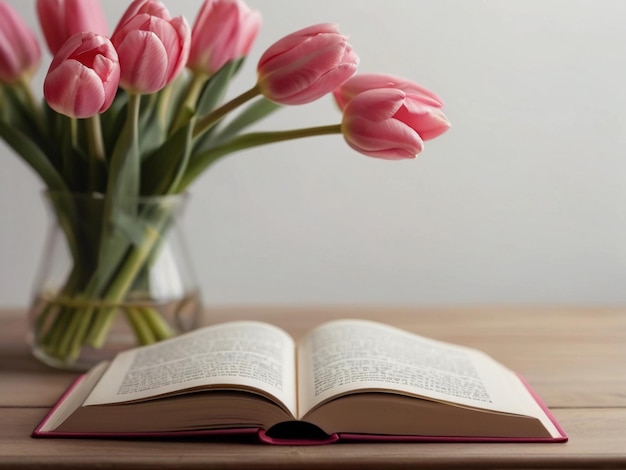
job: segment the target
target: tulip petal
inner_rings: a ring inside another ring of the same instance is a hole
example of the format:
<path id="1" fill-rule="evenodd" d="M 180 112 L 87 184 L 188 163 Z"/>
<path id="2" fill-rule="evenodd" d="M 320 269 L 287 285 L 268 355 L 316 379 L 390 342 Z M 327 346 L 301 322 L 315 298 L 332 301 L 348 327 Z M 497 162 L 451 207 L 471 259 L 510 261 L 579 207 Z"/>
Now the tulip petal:
<path id="1" fill-rule="evenodd" d="M 339 87 L 333 93 L 336 101 L 340 109 L 344 109 L 348 101 L 361 92 L 374 89 L 385 88 L 395 88 L 403 91 L 416 102 L 433 107 L 443 107 L 443 102 L 435 93 L 420 85 L 403 78 L 385 74 L 358 74 L 348 80 Z M 410 107 L 410 103 L 406 104 Z"/>
<path id="2" fill-rule="evenodd" d="M 7 2 L 0 2 L 0 82 L 8 83 L 12 83 L 18 80 L 22 75 L 31 73 L 35 69 L 39 62 L 41 57 L 41 52 L 35 35 L 15 10 Z"/>
<path id="3" fill-rule="evenodd" d="M 275 43 L 266 50 L 259 60 L 259 67 L 266 69 L 266 63 L 285 53 L 291 50 L 307 39 L 307 38 L 329 33 L 335 34 L 339 34 L 338 25 L 331 23 L 325 23 L 321 24 L 313 25 L 290 34 Z"/>
<path id="4" fill-rule="evenodd" d="M 343 124 L 344 135 L 349 145 L 361 153 L 378 158 L 391 159 L 402 159 L 415 158 L 423 149 L 423 142 L 419 134 L 408 126 L 399 121 L 391 119 L 384 121 L 373 122 L 365 118 L 360 117 Z"/>
<path id="5" fill-rule="evenodd" d="M 362 92 L 349 101 L 343 112 L 342 131 L 345 139 L 351 147 L 363 154 L 377 158 L 392 159 L 398 159 L 413 158 L 423 150 L 423 140 L 418 131 L 402 119 L 407 112 L 404 104 L 406 100 L 406 95 L 402 90 L 392 89 L 375 89 Z"/>
<path id="6" fill-rule="evenodd" d="M 74 118 L 86 118 L 105 111 L 111 104 L 117 92 L 120 71 L 117 52 L 110 41 L 105 37 L 92 33 L 77 33 L 68 40 L 61 48 L 51 64 L 44 82 L 44 95 L 49 105 L 58 112 Z"/>
<path id="7" fill-rule="evenodd" d="M 166 7 L 160 2 L 152 0 L 134 0 L 129 6 L 120 19 L 114 31 L 116 31 L 127 25 L 126 24 L 132 19 L 141 14 L 145 14 L 149 16 L 153 16 L 167 20 L 170 20 L 170 14 Z"/>
<path id="8" fill-rule="evenodd" d="M 106 82 L 111 81 L 111 76 L 114 75 L 114 71 L 119 69 L 115 65 L 113 61 L 99 54 L 93 60 L 92 68 L 101 80 L 101 81 Z"/>
<path id="9" fill-rule="evenodd" d="M 337 83 L 341 83 L 354 74 L 357 66 L 349 64 L 345 64 L 339 66 L 328 72 L 318 77 L 313 81 L 310 80 L 310 75 L 301 81 L 301 89 L 292 94 L 286 94 L 281 99 L 281 103 L 292 105 L 299 105 L 308 103 L 317 99 L 337 86 Z"/>
<path id="10" fill-rule="evenodd" d="M 259 62 L 257 69 L 259 90 L 269 99 L 278 103 L 292 105 L 308 103 L 332 91 L 354 74 L 358 65 L 358 57 L 347 41 L 346 37 L 336 32 L 336 26 L 325 24 L 304 29 L 306 34 L 294 33 L 280 40 L 268 49 Z"/>
<path id="11" fill-rule="evenodd" d="M 166 82 L 166 76 L 168 64 L 167 53 L 161 41 L 153 32 L 135 30 L 128 33 L 118 48 L 121 71 L 120 84 L 127 89 L 142 93 L 152 93 L 162 88 Z"/>
<path id="12" fill-rule="evenodd" d="M 105 101 L 105 94 L 100 80 L 94 71 L 74 60 L 67 60 L 47 75 L 44 85 L 44 93 L 49 104 L 54 110 L 60 113 L 77 118 L 86 118 L 98 113 Z"/>
<path id="13" fill-rule="evenodd" d="M 16 52 L 11 40 L 8 38 L 9 34 L 5 35 L 5 30 L 0 30 L 0 81 L 7 82 L 11 82 L 19 76 L 20 68 L 20 57 Z"/>
<path id="14" fill-rule="evenodd" d="M 65 0 L 65 21 L 67 29 L 67 33 L 68 37 L 79 32 L 93 32 L 103 36 L 108 36 L 109 32 L 105 14 L 101 4 L 99 0 Z"/>
<path id="15" fill-rule="evenodd" d="M 121 67 L 120 86 L 133 93 L 147 94 L 158 91 L 175 78 L 185 65 L 188 57 L 191 32 L 189 26 L 183 16 L 171 20 L 167 11 L 158 0 L 135 0 L 127 10 L 115 31 L 111 39 L 118 51 Z"/>
<path id="16" fill-rule="evenodd" d="M 285 71 L 298 69 L 304 64 L 311 64 L 311 68 L 321 67 L 320 61 L 326 61 L 329 65 L 333 63 L 337 63 L 343 55 L 347 44 L 345 38 L 339 35 L 320 34 L 313 37 L 306 37 L 282 52 L 281 54 L 275 55 L 259 62 L 259 68 L 262 68 L 264 74 L 270 74 L 279 71 Z"/>
<path id="17" fill-rule="evenodd" d="M 368 120 L 376 122 L 386 120 L 394 116 L 403 105 L 407 95 L 401 90 L 395 89 L 376 89 L 364 92 L 358 95 L 351 101 L 344 111 L 344 114 L 367 116 Z"/>
<path id="18" fill-rule="evenodd" d="M 176 40 L 176 46 L 168 50 L 170 68 L 167 80 L 169 82 L 175 78 L 185 67 L 189 56 L 191 44 L 191 29 L 187 21 L 184 17 L 180 16 L 173 19 L 170 24 L 172 26 L 175 36 L 172 36 L 172 41 Z"/>
<path id="19" fill-rule="evenodd" d="M 436 101 L 428 96 L 407 92 L 407 98 L 406 105 L 407 109 L 412 112 L 419 112 L 419 110 L 425 106 L 432 108 L 437 108 L 441 107 L 440 102 Z"/>
<path id="20" fill-rule="evenodd" d="M 105 15 L 99 0 L 37 0 L 37 14 L 50 51 L 55 55 L 67 40 L 75 34 L 83 32 L 92 32 L 102 36 L 108 36 L 108 29 Z"/>
<path id="21" fill-rule="evenodd" d="M 54 54 L 59 50 L 68 37 L 65 31 L 65 18 L 63 4 L 63 0 L 37 0 L 36 7 L 40 25 L 50 51 Z"/>
<path id="22" fill-rule="evenodd" d="M 242 0 L 205 0 L 194 24 L 192 32 L 191 49 L 187 66 L 194 70 L 203 72 L 210 76 L 219 70 L 228 62 L 247 56 L 260 28 L 261 18 L 259 12 L 251 10 Z"/>
<path id="23" fill-rule="evenodd" d="M 440 109 L 426 106 L 414 106 L 410 109 L 407 107 L 402 107 L 396 114 L 396 118 L 404 122 L 419 133 L 423 140 L 431 140 L 441 135 L 450 128 L 450 123 L 444 114 Z"/>

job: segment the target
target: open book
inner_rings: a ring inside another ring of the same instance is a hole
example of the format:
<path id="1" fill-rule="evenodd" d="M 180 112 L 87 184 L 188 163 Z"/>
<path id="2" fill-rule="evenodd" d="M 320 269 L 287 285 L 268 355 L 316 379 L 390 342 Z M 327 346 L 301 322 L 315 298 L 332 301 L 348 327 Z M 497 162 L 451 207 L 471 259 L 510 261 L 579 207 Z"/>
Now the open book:
<path id="1" fill-rule="evenodd" d="M 563 442 L 568 438 L 546 408 L 520 377 L 480 351 L 425 338 L 384 324 L 361 320 L 338 320 L 318 326 L 296 343 L 286 332 L 269 324 L 257 322 L 233 322 L 202 328 L 163 342 L 122 352 L 111 363 L 102 363 L 77 380 L 32 434 L 36 437 L 151 437 L 251 434 L 268 443 L 304 444 L 330 442 L 338 440 Z"/>

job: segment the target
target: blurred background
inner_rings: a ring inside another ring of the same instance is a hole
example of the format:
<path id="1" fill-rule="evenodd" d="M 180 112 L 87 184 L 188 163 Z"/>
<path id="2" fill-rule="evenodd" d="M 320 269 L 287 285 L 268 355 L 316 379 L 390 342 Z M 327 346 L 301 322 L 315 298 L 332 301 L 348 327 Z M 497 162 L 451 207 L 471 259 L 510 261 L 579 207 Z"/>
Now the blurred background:
<path id="1" fill-rule="evenodd" d="M 611 304 L 626 302 L 626 49 L 626 2 L 618 0 L 317 0 L 313 1 L 247 0 L 264 17 L 261 35 L 229 94 L 233 95 L 254 85 L 256 62 L 268 45 L 294 30 L 319 22 L 337 22 L 361 57 L 360 71 L 389 73 L 409 78 L 430 88 L 442 97 L 453 129 L 427 145 L 415 161 L 386 162 L 366 157 L 351 150 L 340 136 L 320 137 L 247 150 L 224 158 L 194 184 L 183 222 L 205 304 L 400 304 L 433 305 L 522 303 Z M 48 224 L 38 178 L 5 144 L 0 144 L 0 306 L 28 306 Z M 337 123 L 341 117 L 330 96 L 308 105 L 283 109 L 256 127 L 269 130 Z M 164 1 L 173 15 L 184 14 L 192 23 L 201 0 Z M 32 0 L 9 0 L 41 37 Z M 102 0 L 112 29 L 129 2 L 125 0 Z M 51 57 L 46 54 L 35 84 L 38 94 Z"/>

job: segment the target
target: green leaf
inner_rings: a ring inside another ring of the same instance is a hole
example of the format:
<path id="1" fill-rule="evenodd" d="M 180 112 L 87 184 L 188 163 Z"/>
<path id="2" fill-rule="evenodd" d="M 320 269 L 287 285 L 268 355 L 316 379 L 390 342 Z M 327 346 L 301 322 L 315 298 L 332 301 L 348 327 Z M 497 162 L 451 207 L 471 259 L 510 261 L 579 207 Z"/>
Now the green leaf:
<path id="1" fill-rule="evenodd" d="M 83 192 L 87 190 L 87 184 L 89 180 L 87 157 L 82 149 L 80 144 L 77 140 L 80 133 L 78 130 L 80 124 L 76 120 L 63 116 L 62 123 L 60 126 L 59 145 L 61 156 L 60 171 L 71 192 Z"/>
<path id="2" fill-rule="evenodd" d="M 117 227 L 110 227 L 105 224 L 98 255 L 98 261 L 97 268 L 93 273 L 88 290 L 91 295 L 100 296 L 104 293 L 114 276 L 119 270 L 125 254 L 130 247 L 129 241 Z"/>
<path id="3" fill-rule="evenodd" d="M 184 192 L 190 184 L 212 164 L 220 158 L 234 151 L 228 144 L 226 144 L 206 150 L 201 153 L 192 155 L 186 169 L 180 180 L 176 189 L 177 192 Z"/>
<path id="4" fill-rule="evenodd" d="M 139 135 L 141 136 L 139 142 L 139 151 L 142 156 L 148 155 L 162 144 L 165 136 L 165 132 L 158 111 L 159 92 L 151 95 L 142 96 L 141 112 L 139 118 Z"/>
<path id="5" fill-rule="evenodd" d="M 119 234 L 131 245 L 135 247 L 141 247 L 146 241 L 146 233 L 150 230 L 155 230 L 152 219 L 144 214 L 146 212 L 151 212 L 150 209 L 143 208 L 143 213 L 138 217 L 129 215 L 121 212 L 116 222 L 115 230 L 119 231 Z"/>
<path id="6" fill-rule="evenodd" d="M 169 129 L 173 126 L 173 122 L 180 110 L 186 107 L 184 104 L 185 100 L 185 93 L 190 83 L 190 78 L 189 74 L 181 73 L 171 82 L 164 88 L 158 92 L 159 96 L 159 100 L 157 113 L 161 121 L 161 127 L 164 129 Z"/>
<path id="7" fill-rule="evenodd" d="M 261 97 L 261 98 L 252 103 L 215 136 L 213 141 L 216 145 L 231 138 L 246 128 L 271 114 L 282 107 L 282 106 L 266 99 L 265 97 Z"/>
<path id="8" fill-rule="evenodd" d="M 5 90 L 5 87 L 0 84 L 0 120 L 9 121 L 10 115 L 10 105 L 8 97 Z"/>
<path id="9" fill-rule="evenodd" d="M 117 142 L 126 121 L 128 102 L 128 95 L 124 90 L 119 89 L 111 107 L 104 113 L 100 115 L 105 152 L 109 158 L 113 150 L 113 145 Z"/>
<path id="10" fill-rule="evenodd" d="M 27 137 L 46 155 L 52 166 L 59 169 L 60 158 L 56 140 L 54 136 L 54 131 L 58 117 L 62 116 L 52 110 L 44 100 L 39 108 L 36 103 L 30 103 L 26 91 L 17 86 L 4 86 L 2 90 L 2 120 L 7 124 Z M 53 116 L 47 116 L 49 110 Z"/>
<path id="11" fill-rule="evenodd" d="M 341 124 L 333 124 L 335 125 L 321 126 L 281 131 L 248 133 L 236 136 L 225 142 L 198 153 L 194 152 L 179 185 L 178 191 L 183 191 L 209 166 L 225 155 L 252 147 L 290 140 L 322 135 L 341 134 Z"/>
<path id="12" fill-rule="evenodd" d="M 193 119 L 188 122 L 186 126 L 178 130 L 174 136 L 169 139 L 155 152 L 142 163 L 142 195 L 159 195 L 175 193 L 180 181 L 186 170 L 190 157 L 192 145 L 192 133 L 195 120 Z"/>
<path id="13" fill-rule="evenodd" d="M 221 69 L 211 76 L 205 85 L 196 105 L 196 114 L 201 117 L 212 111 L 222 100 L 226 92 L 229 83 L 240 69 L 245 59 L 241 58 L 227 63 Z"/>
<path id="14" fill-rule="evenodd" d="M 5 86 L 3 89 L 6 102 L 3 105 L 3 111 L 7 122 L 10 122 L 12 126 L 16 127 L 25 134 L 31 136 L 35 141 L 41 137 L 41 132 L 38 126 L 38 121 L 32 110 L 29 106 L 23 92 L 16 86 Z"/>
<path id="15" fill-rule="evenodd" d="M 30 165 L 41 178 L 49 189 L 55 191 L 66 191 L 67 189 L 65 182 L 57 170 L 52 164 L 45 153 L 42 151 L 30 137 L 6 122 L 0 120 L 0 135 L 6 142 L 10 146 Z"/>
<path id="16" fill-rule="evenodd" d="M 137 213 L 138 200 L 140 188 L 140 158 L 138 140 L 138 123 L 141 100 L 140 95 L 131 95 L 129 99 L 127 121 L 116 143 L 109 167 L 109 176 L 105 198 L 103 233 L 102 238 L 103 242 L 99 252 L 98 265 L 103 267 L 103 272 L 108 272 L 116 266 L 119 261 L 118 255 L 124 252 L 129 244 L 115 232 L 118 224 L 118 218 L 123 214 L 133 215 Z"/>
<path id="17" fill-rule="evenodd" d="M 63 131 L 67 117 L 54 111 L 44 100 L 43 105 L 43 114 L 47 129 L 47 135 L 41 140 L 43 141 L 37 143 L 42 150 L 48 157 L 51 162 L 60 173 L 62 172 L 62 156 L 61 156 L 59 143 L 62 139 Z"/>
<path id="18" fill-rule="evenodd" d="M 138 127 L 139 110 L 141 98 L 138 94 L 130 97 L 127 120 L 117 141 L 111 159 L 109 169 L 109 179 L 107 189 L 107 200 L 111 208 L 116 208 L 119 204 L 136 205 L 136 199 L 139 195 L 140 183 L 140 161 Z"/>

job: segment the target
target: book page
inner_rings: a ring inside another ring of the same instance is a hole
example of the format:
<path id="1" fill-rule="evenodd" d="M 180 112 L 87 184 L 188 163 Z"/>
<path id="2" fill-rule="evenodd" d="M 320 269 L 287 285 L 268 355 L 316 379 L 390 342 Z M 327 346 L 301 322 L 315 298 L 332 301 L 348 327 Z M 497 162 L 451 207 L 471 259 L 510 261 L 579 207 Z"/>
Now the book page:
<path id="1" fill-rule="evenodd" d="M 340 320 L 322 325 L 304 338 L 298 349 L 300 415 L 330 398 L 358 390 L 394 391 L 474 407 L 524 414 L 542 415 L 541 410 L 531 409 L 534 402 L 525 398 L 526 392 L 521 385 L 516 387 L 524 392 L 515 394 L 515 388 L 519 381 L 513 373 L 480 351 L 429 339 L 382 324 L 360 320 Z"/>
<path id="2" fill-rule="evenodd" d="M 296 411 L 295 384 L 295 345 L 290 336 L 279 328 L 261 322 L 231 322 L 215 326 L 202 328 L 168 340 L 148 346 L 137 348 L 121 353 L 114 359 L 102 378 L 87 399 L 85 405 L 116 403 L 138 400 L 198 387 L 217 387 L 227 389 L 257 388 L 280 400 L 293 415 Z"/>

